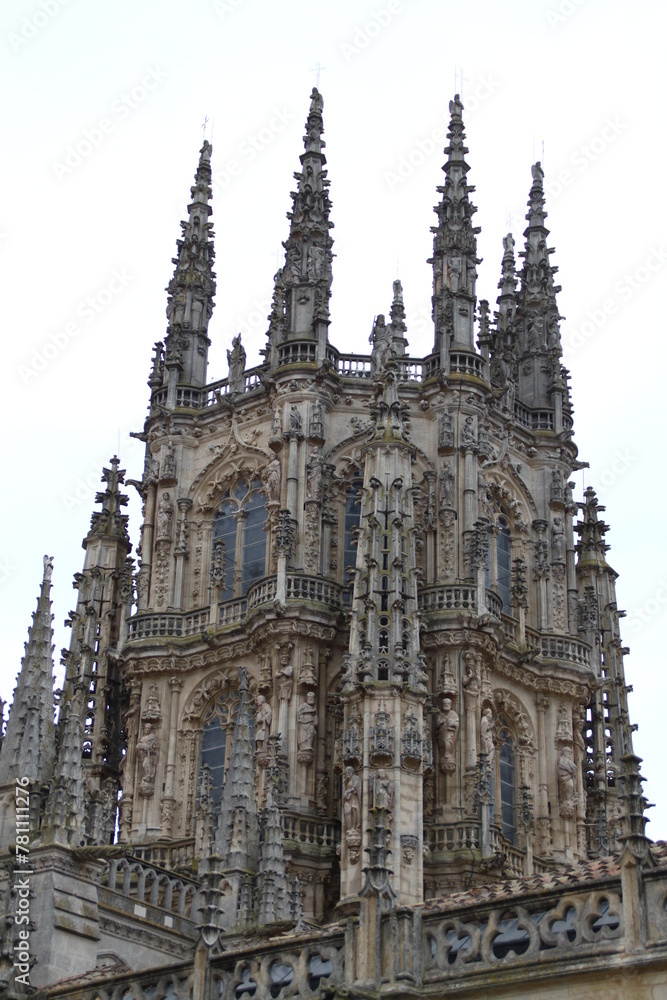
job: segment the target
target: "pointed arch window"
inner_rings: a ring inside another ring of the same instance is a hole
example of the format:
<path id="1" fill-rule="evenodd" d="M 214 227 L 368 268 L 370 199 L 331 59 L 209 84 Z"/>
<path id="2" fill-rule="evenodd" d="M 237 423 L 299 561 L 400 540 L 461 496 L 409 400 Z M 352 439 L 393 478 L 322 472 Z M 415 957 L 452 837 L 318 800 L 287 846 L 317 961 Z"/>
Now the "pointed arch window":
<path id="1" fill-rule="evenodd" d="M 362 480 L 360 476 L 355 476 L 351 481 L 345 492 L 344 535 L 343 560 L 343 584 L 348 585 L 348 570 L 356 567 L 357 543 L 356 530 L 360 525 Z"/>
<path id="2" fill-rule="evenodd" d="M 511 588 L 512 542 L 508 519 L 502 511 L 488 527 L 488 547 L 486 567 L 486 587 L 495 590 L 502 601 L 502 609 L 505 614 L 511 614 Z"/>
<path id="3" fill-rule="evenodd" d="M 217 550 L 221 545 L 222 551 L 221 557 L 222 563 L 221 575 L 222 583 L 221 599 L 225 601 L 245 595 L 250 587 L 266 574 L 266 506 L 261 482 L 257 479 L 251 483 L 241 481 L 223 498 L 214 519 L 212 568 L 216 567 Z"/>
<path id="4" fill-rule="evenodd" d="M 199 761 L 199 772 L 197 798 L 201 795 L 202 778 L 204 765 L 208 767 L 209 794 L 218 808 L 230 757 L 234 722 L 238 709 L 238 691 L 228 691 L 217 696 L 208 706 L 202 721 Z M 250 719 L 251 739 L 254 739 L 254 719 Z"/>
<path id="5" fill-rule="evenodd" d="M 498 763 L 500 794 L 500 816 L 502 832 L 505 838 L 514 844 L 516 836 L 516 773 L 514 741 L 507 727 L 500 730 L 498 749 Z"/>

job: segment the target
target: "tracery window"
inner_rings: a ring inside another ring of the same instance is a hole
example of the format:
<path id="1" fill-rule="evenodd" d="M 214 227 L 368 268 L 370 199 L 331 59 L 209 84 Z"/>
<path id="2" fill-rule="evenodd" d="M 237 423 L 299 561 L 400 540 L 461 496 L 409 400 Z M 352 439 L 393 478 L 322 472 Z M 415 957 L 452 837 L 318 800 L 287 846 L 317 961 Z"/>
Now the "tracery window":
<path id="1" fill-rule="evenodd" d="M 343 584 L 348 585 L 348 569 L 356 567 L 357 543 L 356 530 L 360 525 L 361 505 L 361 494 L 362 478 L 358 476 L 352 479 L 345 492 L 344 535 L 343 560 Z"/>
<path id="2" fill-rule="evenodd" d="M 198 790 L 198 798 L 201 792 L 201 784 L 204 765 L 208 765 L 211 797 L 218 808 L 230 758 L 234 722 L 238 708 L 238 693 L 229 691 L 218 695 L 208 707 L 203 718 L 200 746 Z M 251 718 L 251 738 L 254 743 L 254 723 Z"/>
<path id="3" fill-rule="evenodd" d="M 240 481 L 226 494 L 214 519 L 212 565 L 215 561 L 216 542 L 222 544 L 222 581 L 221 600 L 228 600 L 245 595 L 250 587 L 266 574 L 266 507 L 261 482 L 257 479 L 251 483 Z"/>
<path id="4" fill-rule="evenodd" d="M 514 843 L 516 836 L 516 774 L 514 741 L 508 729 L 505 727 L 500 730 L 498 744 L 498 775 L 500 791 L 500 816 L 502 833 L 510 843 Z"/>
<path id="5" fill-rule="evenodd" d="M 489 524 L 488 533 L 489 544 L 488 548 L 486 570 L 486 587 L 496 591 L 502 600 L 503 612 L 507 614 L 511 614 L 511 583 L 512 543 L 510 530 L 508 521 L 504 513 L 500 513 L 493 524 Z"/>

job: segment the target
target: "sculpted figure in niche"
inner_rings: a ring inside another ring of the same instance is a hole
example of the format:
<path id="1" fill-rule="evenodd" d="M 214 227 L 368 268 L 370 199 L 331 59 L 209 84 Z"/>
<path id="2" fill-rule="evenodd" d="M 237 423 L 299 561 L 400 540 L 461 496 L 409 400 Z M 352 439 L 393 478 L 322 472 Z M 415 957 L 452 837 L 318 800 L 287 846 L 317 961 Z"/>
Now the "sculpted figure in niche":
<path id="1" fill-rule="evenodd" d="M 577 766 L 573 758 L 572 749 L 568 744 L 562 750 L 557 763 L 559 788 L 560 812 L 563 817 L 568 818 L 574 815 L 577 802 L 576 787 L 576 780 Z"/>
<path id="2" fill-rule="evenodd" d="M 293 679 L 293 667 L 290 663 L 288 654 L 281 657 L 281 666 L 276 672 L 279 701 L 289 701 L 292 695 Z"/>
<path id="3" fill-rule="evenodd" d="M 343 811 L 344 823 L 346 831 L 360 831 L 360 809 L 361 779 L 351 766 L 347 766 L 344 775 L 343 806 Z"/>
<path id="4" fill-rule="evenodd" d="M 317 727 L 317 713 L 315 692 L 309 691 L 306 696 L 306 700 L 300 707 L 298 711 L 298 721 L 299 731 L 297 743 L 299 751 L 313 751 Z"/>
<path id="5" fill-rule="evenodd" d="M 495 735 L 495 724 L 491 708 L 488 707 L 483 710 L 480 726 L 481 752 L 487 755 L 487 760 L 491 759 L 494 753 L 495 745 L 494 739 Z"/>
<path id="6" fill-rule="evenodd" d="M 322 460 L 319 447 L 315 446 L 312 451 L 307 464 L 307 470 L 306 495 L 307 499 L 320 499 L 322 480 Z"/>
<path id="7" fill-rule="evenodd" d="M 255 749 L 258 754 L 264 753 L 266 749 L 266 742 L 270 733 L 270 729 L 273 716 L 273 711 L 270 704 L 266 700 L 263 694 L 257 694 L 256 702 L 255 725 Z"/>
<path id="8" fill-rule="evenodd" d="M 555 516 L 552 528 L 552 557 L 554 563 L 565 562 L 566 548 L 564 529 L 562 518 Z"/>
<path id="9" fill-rule="evenodd" d="M 462 434 L 462 444 L 465 446 L 470 447 L 475 445 L 474 417 L 468 415 L 465 419 Z"/>
<path id="10" fill-rule="evenodd" d="M 453 503 L 454 484 L 455 478 L 454 473 L 449 463 L 445 463 L 442 470 L 441 485 L 441 507 L 451 507 Z"/>
<path id="11" fill-rule="evenodd" d="M 374 784 L 374 806 L 377 808 L 384 808 L 389 812 L 393 811 L 394 797 L 393 785 L 385 770 L 381 767 L 376 774 Z"/>
<path id="12" fill-rule="evenodd" d="M 436 737 L 440 753 L 440 771 L 451 772 L 455 770 L 455 763 L 456 741 L 459 729 L 459 716 L 453 708 L 451 697 L 444 697 L 442 701 L 442 711 L 438 718 L 436 733 Z"/>
<path id="13" fill-rule="evenodd" d="M 164 492 L 158 505 L 157 522 L 157 539 L 167 539 L 171 537 L 173 520 L 173 505 L 171 504 L 170 497 L 168 492 Z"/>
<path id="14" fill-rule="evenodd" d="M 274 502 L 279 503 L 280 499 L 281 466 L 278 458 L 275 458 L 268 464 L 263 477 L 268 502 Z"/>
<path id="15" fill-rule="evenodd" d="M 149 796 L 153 794 L 154 790 L 159 744 L 159 740 L 157 734 L 153 732 L 153 724 L 149 722 L 145 724 L 144 734 L 137 744 L 136 749 L 142 772 L 138 790 L 140 795 Z"/>

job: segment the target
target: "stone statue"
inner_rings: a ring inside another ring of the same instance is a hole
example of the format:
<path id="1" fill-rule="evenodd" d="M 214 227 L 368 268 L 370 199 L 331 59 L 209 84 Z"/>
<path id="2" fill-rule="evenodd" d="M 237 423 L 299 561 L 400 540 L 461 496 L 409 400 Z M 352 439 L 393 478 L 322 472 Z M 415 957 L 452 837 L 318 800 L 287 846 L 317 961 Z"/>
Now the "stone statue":
<path id="1" fill-rule="evenodd" d="M 289 425 L 290 434 L 300 434 L 302 431 L 302 418 L 298 408 L 297 404 L 290 404 Z"/>
<path id="2" fill-rule="evenodd" d="M 480 726 L 480 730 L 481 752 L 487 755 L 487 760 L 491 759 L 494 753 L 495 745 L 494 739 L 495 735 L 495 724 L 491 707 L 483 709 Z"/>
<path id="3" fill-rule="evenodd" d="M 465 418 L 462 434 L 462 444 L 466 447 L 473 447 L 475 443 L 474 418 L 470 415 Z"/>
<path id="4" fill-rule="evenodd" d="M 310 419 L 309 430 L 309 436 L 314 439 L 322 439 L 324 434 L 323 423 L 323 411 L 321 402 L 318 399 L 314 404 Z"/>
<path id="5" fill-rule="evenodd" d="M 344 774 L 343 805 L 343 816 L 346 833 L 353 832 L 360 833 L 360 813 L 361 779 L 351 766 L 346 766 Z"/>
<path id="6" fill-rule="evenodd" d="M 306 701 L 299 707 L 297 715 L 299 731 L 297 741 L 299 753 L 310 752 L 310 759 L 312 759 L 317 728 L 317 709 L 315 703 L 316 699 L 314 691 L 308 691 L 306 695 Z"/>
<path id="7" fill-rule="evenodd" d="M 322 460 L 319 447 L 315 446 L 312 451 L 309 458 L 306 469 L 307 476 L 306 481 L 306 499 L 311 500 L 321 500 L 322 474 Z"/>
<path id="8" fill-rule="evenodd" d="M 266 750 L 266 742 L 270 733 L 270 729 L 273 716 L 273 711 L 263 694 L 259 693 L 256 699 L 255 726 L 255 749 L 257 754 L 263 754 Z"/>
<path id="9" fill-rule="evenodd" d="M 280 701 L 289 701 L 292 695 L 293 679 L 293 667 L 290 663 L 288 654 L 281 657 L 281 666 L 276 672 L 278 695 Z"/>
<path id="10" fill-rule="evenodd" d="M 391 780 L 384 769 L 380 768 L 375 775 L 374 786 L 374 807 L 379 808 L 383 808 L 390 812 L 393 810 L 394 798 L 394 792 Z"/>
<path id="11" fill-rule="evenodd" d="M 560 814 L 565 818 L 570 818 L 575 814 L 577 799 L 575 782 L 576 778 L 577 766 L 573 758 L 572 749 L 569 745 L 565 745 L 557 761 L 560 809 Z"/>
<path id="12" fill-rule="evenodd" d="M 232 339 L 232 351 L 227 350 L 227 356 L 229 367 L 229 385 L 232 392 L 242 392 L 244 388 L 244 378 L 246 358 L 246 353 L 241 343 L 241 333 Z"/>
<path id="13" fill-rule="evenodd" d="M 454 444 L 454 433 L 452 419 L 449 412 L 445 409 L 439 416 L 438 443 L 439 447 L 452 447 Z"/>
<path id="14" fill-rule="evenodd" d="M 566 552 L 566 547 L 564 529 L 562 519 L 558 515 L 554 519 L 552 529 L 552 562 L 559 563 L 565 562 Z"/>
<path id="15" fill-rule="evenodd" d="M 449 463 L 444 462 L 441 477 L 441 507 L 450 507 L 453 505 L 454 491 L 454 484 L 455 478 L 454 473 Z"/>
<path id="16" fill-rule="evenodd" d="M 172 533 L 173 515 L 173 505 L 171 504 L 170 497 L 168 492 L 164 492 L 158 505 L 157 520 L 157 538 L 158 540 L 171 538 Z"/>
<path id="17" fill-rule="evenodd" d="M 451 772 L 455 770 L 455 763 L 456 741 L 459 729 L 459 716 L 453 708 L 451 698 L 446 697 L 442 699 L 442 711 L 438 718 L 436 726 L 436 737 L 440 753 L 440 770 L 444 772 Z"/>
<path id="18" fill-rule="evenodd" d="M 268 502 L 279 503 L 280 499 L 281 471 L 280 459 L 274 458 L 268 465 L 264 471 L 263 478 Z"/>
<path id="19" fill-rule="evenodd" d="M 147 797 L 154 793 L 159 745 L 159 740 L 157 734 L 153 732 L 153 724 L 148 721 L 145 725 L 144 734 L 141 739 L 137 742 L 136 749 L 142 772 L 142 776 L 140 780 L 138 789 L 139 795 Z"/>

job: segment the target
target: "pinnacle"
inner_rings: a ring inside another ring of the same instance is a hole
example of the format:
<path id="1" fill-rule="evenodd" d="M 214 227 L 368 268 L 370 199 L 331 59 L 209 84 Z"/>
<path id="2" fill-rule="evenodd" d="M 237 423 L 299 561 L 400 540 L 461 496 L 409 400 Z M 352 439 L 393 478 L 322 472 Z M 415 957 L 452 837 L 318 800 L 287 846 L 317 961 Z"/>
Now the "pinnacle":
<path id="1" fill-rule="evenodd" d="M 91 527 L 87 537 L 102 536 L 110 536 L 119 537 L 126 541 L 129 549 L 130 543 L 127 529 L 128 521 L 128 516 L 121 513 L 121 507 L 126 506 L 130 500 L 127 495 L 120 492 L 120 488 L 124 483 L 125 470 L 119 470 L 120 460 L 114 455 L 110 461 L 110 468 L 103 468 L 101 481 L 107 484 L 105 489 L 96 493 L 95 502 L 102 504 L 102 510 L 93 512 L 91 519 Z"/>

